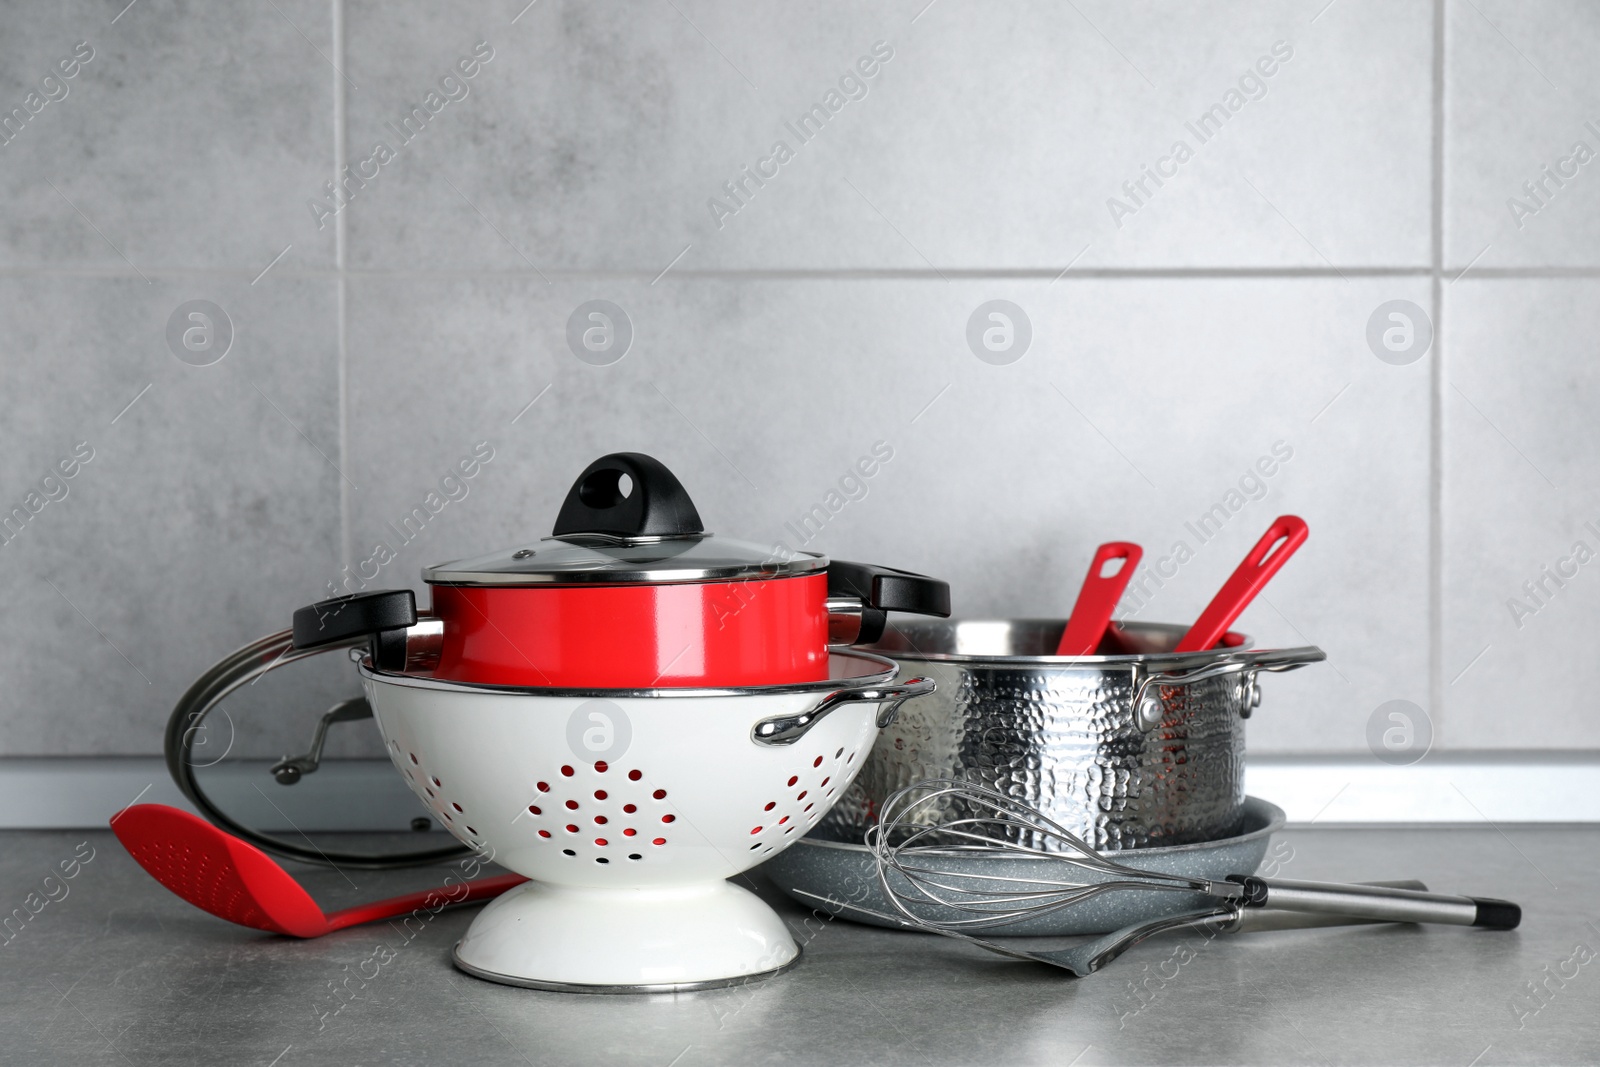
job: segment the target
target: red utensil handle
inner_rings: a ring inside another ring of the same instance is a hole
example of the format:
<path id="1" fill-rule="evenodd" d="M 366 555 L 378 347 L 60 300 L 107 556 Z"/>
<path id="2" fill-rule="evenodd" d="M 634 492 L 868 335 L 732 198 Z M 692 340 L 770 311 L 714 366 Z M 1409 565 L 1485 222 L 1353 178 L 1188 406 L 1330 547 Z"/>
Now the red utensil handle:
<path id="1" fill-rule="evenodd" d="M 1071 656 L 1093 655 L 1098 647 L 1115 609 L 1142 556 L 1141 546 L 1127 542 L 1112 542 L 1100 545 L 1097 550 L 1056 650 L 1056 655 Z M 1119 559 L 1124 561 L 1120 569 L 1109 577 L 1102 575 L 1107 563 Z"/>
<path id="2" fill-rule="evenodd" d="M 328 932 L 360 924 L 404 915 L 419 909 L 435 912 L 445 907 L 469 903 L 492 898 L 528 880 L 518 873 L 499 876 L 432 888 L 405 895 L 337 911 L 327 915 Z"/>
<path id="3" fill-rule="evenodd" d="M 1285 515 L 1277 518 L 1212 600 L 1176 647 L 1175 652 L 1209 650 L 1220 640 L 1247 606 L 1309 536 L 1308 525 L 1297 516 Z"/>

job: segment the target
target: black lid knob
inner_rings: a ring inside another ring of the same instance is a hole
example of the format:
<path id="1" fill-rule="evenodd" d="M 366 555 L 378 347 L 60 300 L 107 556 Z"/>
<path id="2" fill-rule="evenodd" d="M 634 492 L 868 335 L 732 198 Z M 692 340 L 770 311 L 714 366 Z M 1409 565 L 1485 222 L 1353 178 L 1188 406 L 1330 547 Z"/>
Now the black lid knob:
<path id="1" fill-rule="evenodd" d="M 705 533 L 699 514 L 679 480 L 659 461 L 642 453 L 616 453 L 602 457 L 589 465 L 572 485 L 560 509 L 552 534 L 557 538 L 585 534 L 604 534 L 622 537 L 645 536 L 677 537 L 698 536 Z"/>

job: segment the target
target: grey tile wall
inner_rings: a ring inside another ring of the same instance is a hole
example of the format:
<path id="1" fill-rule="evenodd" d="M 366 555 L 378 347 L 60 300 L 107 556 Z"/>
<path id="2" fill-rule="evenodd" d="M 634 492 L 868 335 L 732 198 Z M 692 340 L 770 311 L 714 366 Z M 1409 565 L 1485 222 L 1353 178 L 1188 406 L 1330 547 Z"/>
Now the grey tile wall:
<path id="1" fill-rule="evenodd" d="M 1600 152 L 1592 51 L 1600 16 L 1588 5 L 1349 0 L 1302 2 L 741 5 L 703 0 L 622 5 L 288 2 L 235 11 L 140 0 L 132 6 L 5 4 L 0 110 L 24 109 L 0 152 L 0 297 L 6 413 L 0 425 L 0 502 L 17 505 L 81 441 L 95 456 L 0 549 L 0 754 L 154 753 L 170 704 L 204 665 L 323 594 L 467 452 L 487 441 L 494 459 L 383 571 L 383 583 L 417 585 L 421 565 L 543 535 L 576 471 L 606 450 L 643 449 L 674 467 L 717 532 L 775 540 L 879 440 L 895 456 L 808 546 L 947 576 L 964 615 L 1062 614 L 1098 541 L 1138 539 L 1152 567 L 1183 543 L 1185 562 L 1124 602 L 1141 619 L 1189 620 L 1277 513 L 1306 516 L 1313 539 L 1240 624 L 1264 643 L 1322 645 L 1329 663 L 1264 682 L 1266 705 L 1249 729 L 1258 752 L 1362 752 L 1375 708 L 1399 698 L 1424 707 L 1440 747 L 1521 749 L 1600 745 L 1582 652 L 1600 611 L 1584 569 L 1516 620 L 1506 601 L 1584 538 L 1600 553 L 1600 498 L 1585 465 L 1596 278 L 1587 162 L 1524 215 L 1503 202 L 1582 141 Z M 336 663 L 265 681 L 231 716 L 235 751 L 272 755 L 302 746 L 316 712 L 350 686 Z M 624 308 L 634 337 L 620 361 L 595 366 L 568 348 L 568 317 L 596 298 Z M 981 361 L 966 340 L 971 315 L 991 299 L 1016 303 L 1032 328 L 1029 348 L 1010 364 Z M 222 307 L 232 347 L 183 348 L 195 300 Z M 1381 344 L 1393 302 L 1433 344 L 1395 353 Z M 82 40 L 95 52 L 70 79 L 39 83 Z M 1228 520 L 1203 539 L 1190 526 L 1219 503 Z"/>

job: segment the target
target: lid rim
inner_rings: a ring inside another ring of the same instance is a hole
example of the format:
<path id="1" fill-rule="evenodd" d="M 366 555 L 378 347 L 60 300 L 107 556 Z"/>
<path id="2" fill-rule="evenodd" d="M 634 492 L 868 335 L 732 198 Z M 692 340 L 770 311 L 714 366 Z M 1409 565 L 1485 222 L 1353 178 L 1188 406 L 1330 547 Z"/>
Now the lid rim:
<path id="1" fill-rule="evenodd" d="M 685 584 L 740 580 L 769 580 L 825 572 L 830 558 L 820 553 L 792 550 L 706 535 L 614 544 L 578 541 L 562 537 L 546 538 L 532 545 L 481 556 L 428 565 L 421 568 L 421 579 L 431 585 L 489 587 L 611 586 Z M 673 545 L 678 551 L 658 552 L 663 545 Z"/>
<path id="2" fill-rule="evenodd" d="M 423 567 L 422 579 L 430 586 L 470 588 L 495 588 L 622 587 L 668 585 L 727 584 L 739 581 L 787 580 L 825 573 L 826 565 L 811 570 L 768 573 L 757 570 L 723 575 L 713 574 L 685 577 L 685 571 L 665 571 L 654 577 L 636 577 L 634 571 L 625 576 L 615 572 L 576 573 L 567 575 L 505 575 L 483 572 L 469 572 L 445 578 L 428 576 L 435 568 Z"/>

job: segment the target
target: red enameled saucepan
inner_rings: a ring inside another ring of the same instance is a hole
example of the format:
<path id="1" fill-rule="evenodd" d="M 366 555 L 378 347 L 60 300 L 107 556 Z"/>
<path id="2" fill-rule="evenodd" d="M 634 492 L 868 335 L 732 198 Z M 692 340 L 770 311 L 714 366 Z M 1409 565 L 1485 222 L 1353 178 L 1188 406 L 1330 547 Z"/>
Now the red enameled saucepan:
<path id="1" fill-rule="evenodd" d="M 562 503 L 551 536 L 496 554 L 427 567 L 422 575 L 431 587 L 433 627 L 419 627 L 411 590 L 369 592 L 325 601 L 295 612 L 294 645 L 304 650 L 371 632 L 378 667 L 390 669 L 430 664 L 437 679 L 490 685 L 629 689 L 782 685 L 827 679 L 829 644 L 869 643 L 882 633 L 888 610 L 949 616 L 948 584 L 911 572 L 834 560 L 819 554 L 734 540 L 708 533 L 682 484 L 661 462 L 641 453 L 616 453 L 597 460 L 582 472 Z"/>

